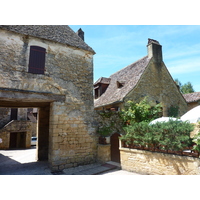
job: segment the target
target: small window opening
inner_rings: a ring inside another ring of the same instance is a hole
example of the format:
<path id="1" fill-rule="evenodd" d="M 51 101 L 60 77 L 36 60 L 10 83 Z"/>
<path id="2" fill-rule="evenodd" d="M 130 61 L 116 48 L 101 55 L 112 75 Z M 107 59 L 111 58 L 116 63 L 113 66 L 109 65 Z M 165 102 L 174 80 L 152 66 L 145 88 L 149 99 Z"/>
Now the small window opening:
<path id="1" fill-rule="evenodd" d="M 38 46 L 31 46 L 30 49 L 29 66 L 28 65 L 29 70 L 28 71 L 29 73 L 40 74 L 44 74 L 45 68 L 45 59 L 46 49 Z"/>
<path id="2" fill-rule="evenodd" d="M 117 86 L 118 88 L 122 88 L 123 87 L 125 83 L 123 82 L 121 82 L 117 81 Z"/>

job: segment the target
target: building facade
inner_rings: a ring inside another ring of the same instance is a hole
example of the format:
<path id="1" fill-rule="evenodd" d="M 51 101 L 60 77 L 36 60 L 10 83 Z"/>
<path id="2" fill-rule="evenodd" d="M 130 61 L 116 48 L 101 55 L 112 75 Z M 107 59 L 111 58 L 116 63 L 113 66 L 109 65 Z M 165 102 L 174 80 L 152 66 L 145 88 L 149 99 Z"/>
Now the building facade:
<path id="1" fill-rule="evenodd" d="M 147 47 L 148 55 L 135 62 L 131 64 L 119 71 L 113 74 L 108 78 L 104 78 L 102 77 L 94 83 L 94 89 L 95 97 L 94 104 L 96 110 L 107 110 L 105 109 L 117 110 L 122 109 L 125 102 L 131 100 L 137 102 L 141 101 L 144 97 L 148 97 L 149 100 L 156 104 L 158 103 L 162 103 L 163 109 L 163 116 L 168 116 L 168 112 L 171 106 L 178 107 L 180 116 L 187 111 L 187 104 L 183 96 L 180 92 L 177 86 L 171 76 L 164 63 L 162 53 L 162 47 L 157 40 L 148 39 L 148 43 Z"/>
<path id="2" fill-rule="evenodd" d="M 38 160 L 48 160 L 51 167 L 54 171 L 83 164 L 93 163 L 96 159 L 97 150 L 97 146 L 95 131 L 92 118 L 94 106 L 93 99 L 93 56 L 95 53 L 93 49 L 87 45 L 79 35 L 75 33 L 67 26 L 0 26 L 0 46 L 1 50 L 0 59 L 0 108 L 38 108 L 38 139 L 37 152 Z"/>

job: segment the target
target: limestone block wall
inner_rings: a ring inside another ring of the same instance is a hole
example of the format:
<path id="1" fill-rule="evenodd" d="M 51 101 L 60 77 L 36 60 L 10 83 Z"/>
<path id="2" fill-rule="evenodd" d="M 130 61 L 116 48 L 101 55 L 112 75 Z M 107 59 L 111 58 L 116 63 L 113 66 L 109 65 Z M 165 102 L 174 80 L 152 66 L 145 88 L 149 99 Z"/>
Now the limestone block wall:
<path id="1" fill-rule="evenodd" d="M 52 168 L 55 170 L 61 170 L 65 168 L 74 167 L 80 165 L 92 163 L 96 162 L 97 150 L 97 137 L 95 133 L 95 129 L 90 122 L 86 122 L 86 117 L 88 121 L 93 116 L 85 116 L 79 109 L 79 105 L 77 108 L 68 106 L 64 103 L 52 103 L 51 107 L 50 120 L 50 142 L 49 140 L 50 148 L 50 156 L 49 154 L 50 161 L 54 167 Z"/>
<path id="2" fill-rule="evenodd" d="M 97 152 L 98 161 L 99 163 L 103 163 L 107 162 L 111 160 L 111 146 L 110 144 L 104 145 L 98 144 L 98 154 Z"/>
<path id="3" fill-rule="evenodd" d="M 5 125 L 10 121 L 10 109 L 8 108 L 0 108 L 0 128 L 1 128 Z"/>
<path id="4" fill-rule="evenodd" d="M 155 101 L 162 103 L 163 107 L 163 116 L 168 116 L 168 109 L 172 106 L 178 106 L 179 108 L 179 116 L 181 116 L 185 113 L 187 112 L 187 104 L 185 100 L 177 88 L 177 87 L 163 62 L 158 65 L 151 60 L 148 67 L 146 69 L 139 82 L 132 92 L 129 93 L 124 101 L 131 100 L 138 102 L 144 98 L 145 96 L 149 96 L 150 98 L 149 100 L 155 103 L 157 102 Z"/>
<path id="5" fill-rule="evenodd" d="M 121 164 L 122 169 L 125 170 L 142 174 L 151 175 L 199 175 L 200 173 L 200 159 L 198 158 L 191 157 L 185 156 L 181 156 L 169 154 L 160 153 L 147 151 L 134 149 L 120 148 L 120 152 Z"/>
<path id="6" fill-rule="evenodd" d="M 0 61 L 0 87 L 5 88 L 13 88 L 19 90 L 32 91 L 36 94 L 44 93 L 48 94 L 65 96 L 65 100 L 49 101 L 50 107 L 50 115 L 45 117 L 49 119 L 48 127 L 49 125 L 49 131 L 48 138 L 39 137 L 45 144 L 48 149 L 48 159 L 53 170 L 60 170 L 64 168 L 95 162 L 97 153 L 97 141 L 95 125 L 93 117 L 94 108 L 93 101 L 93 53 L 91 52 L 52 41 L 34 37 L 15 33 L 3 30 L 0 30 L 0 46 L 1 50 Z M 28 73 L 28 68 L 30 48 L 31 45 L 39 46 L 46 49 L 45 68 L 45 74 L 36 74 Z M 26 99 L 27 101 L 40 102 L 40 99 L 36 98 L 32 94 L 32 99 Z M 43 128 L 39 128 L 39 136 L 40 135 Z M 38 124 L 42 125 L 42 119 Z"/>
<path id="7" fill-rule="evenodd" d="M 1 137 L 0 149 L 9 149 L 10 139 L 10 133 L 13 132 L 25 132 L 26 134 L 25 148 L 30 148 L 31 146 L 32 127 L 32 122 L 26 121 L 20 121 L 14 120 L 9 123 L 3 128 L 0 131 L 0 139 Z"/>

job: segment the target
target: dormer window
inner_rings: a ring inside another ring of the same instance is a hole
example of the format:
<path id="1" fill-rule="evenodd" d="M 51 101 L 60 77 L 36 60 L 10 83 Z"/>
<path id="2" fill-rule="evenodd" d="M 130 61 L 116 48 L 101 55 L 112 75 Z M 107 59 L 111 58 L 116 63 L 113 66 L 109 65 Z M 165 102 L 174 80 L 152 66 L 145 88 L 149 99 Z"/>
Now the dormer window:
<path id="1" fill-rule="evenodd" d="M 95 99 L 97 99 L 99 97 L 105 92 L 109 85 L 107 84 L 100 84 L 102 83 L 99 84 L 94 88 L 95 92 Z"/>
<path id="2" fill-rule="evenodd" d="M 107 89 L 110 83 L 110 78 L 106 78 L 102 77 L 101 78 L 97 80 L 94 84 L 94 87 L 95 99 L 99 98 Z"/>
<path id="3" fill-rule="evenodd" d="M 124 86 L 125 82 L 121 82 L 117 81 L 117 88 L 122 88 Z"/>
<path id="4" fill-rule="evenodd" d="M 45 59 L 46 49 L 38 46 L 31 46 L 30 49 L 30 53 L 29 62 L 28 71 L 29 73 L 40 74 L 44 74 L 45 68 Z"/>

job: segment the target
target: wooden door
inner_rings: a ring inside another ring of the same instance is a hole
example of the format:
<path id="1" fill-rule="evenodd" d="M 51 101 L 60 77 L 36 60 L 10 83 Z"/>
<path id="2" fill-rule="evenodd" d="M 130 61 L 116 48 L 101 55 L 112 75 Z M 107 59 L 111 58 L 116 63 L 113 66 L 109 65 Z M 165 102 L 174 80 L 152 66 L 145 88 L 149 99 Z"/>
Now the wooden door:
<path id="1" fill-rule="evenodd" d="M 111 161 L 117 162 L 120 163 L 120 157 L 119 144 L 119 140 L 120 134 L 116 133 L 112 135 L 111 138 Z"/>
<path id="2" fill-rule="evenodd" d="M 11 132 L 10 135 L 10 147 L 8 148 L 25 148 L 26 146 L 26 132 Z"/>
<path id="3" fill-rule="evenodd" d="M 10 133 L 10 143 L 9 148 L 17 148 L 17 133 L 12 133 L 14 132 Z"/>

